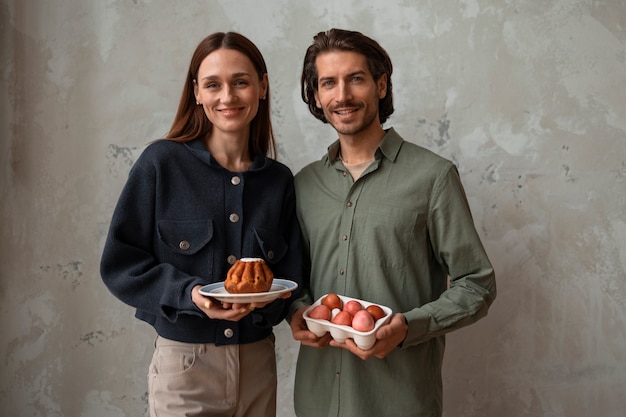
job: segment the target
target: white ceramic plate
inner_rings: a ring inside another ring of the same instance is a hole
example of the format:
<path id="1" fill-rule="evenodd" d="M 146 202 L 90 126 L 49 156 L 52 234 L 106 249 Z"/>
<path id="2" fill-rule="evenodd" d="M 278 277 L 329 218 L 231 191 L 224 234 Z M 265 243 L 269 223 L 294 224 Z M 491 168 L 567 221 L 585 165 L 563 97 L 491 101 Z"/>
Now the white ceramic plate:
<path id="1" fill-rule="evenodd" d="M 277 299 L 284 293 L 293 291 L 298 288 L 298 284 L 290 280 L 274 278 L 272 282 L 272 286 L 268 292 L 258 293 L 250 293 L 234 294 L 228 293 L 224 287 L 224 283 L 222 282 L 211 284 L 204 286 L 200 289 L 200 293 L 222 302 L 235 303 L 268 302 Z"/>

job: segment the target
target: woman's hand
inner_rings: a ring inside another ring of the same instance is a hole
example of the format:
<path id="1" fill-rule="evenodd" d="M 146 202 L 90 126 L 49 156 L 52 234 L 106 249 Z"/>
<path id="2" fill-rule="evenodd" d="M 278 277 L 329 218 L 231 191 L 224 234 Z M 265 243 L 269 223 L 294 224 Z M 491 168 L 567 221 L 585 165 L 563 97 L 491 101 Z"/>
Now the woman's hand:
<path id="1" fill-rule="evenodd" d="M 209 318 L 233 321 L 238 321 L 250 313 L 254 308 L 258 308 L 253 304 L 239 304 L 241 303 L 224 304 L 214 299 L 202 295 L 199 291 L 202 286 L 197 284 L 192 290 L 192 300 L 196 306 L 206 314 Z"/>
<path id="2" fill-rule="evenodd" d="M 264 307 L 272 301 L 263 302 L 243 303 L 227 303 L 218 301 L 210 297 L 202 295 L 199 291 L 202 286 L 197 284 L 192 290 L 192 300 L 196 306 L 206 314 L 209 318 L 233 321 L 239 321 L 255 309 Z M 291 292 L 281 294 L 281 298 L 286 299 L 290 297 Z"/>

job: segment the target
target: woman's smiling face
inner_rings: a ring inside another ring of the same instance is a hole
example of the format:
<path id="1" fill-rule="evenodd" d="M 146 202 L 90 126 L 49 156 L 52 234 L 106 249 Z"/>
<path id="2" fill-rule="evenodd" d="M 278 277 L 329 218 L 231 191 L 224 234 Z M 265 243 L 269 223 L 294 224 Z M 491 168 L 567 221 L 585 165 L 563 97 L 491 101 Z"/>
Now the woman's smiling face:
<path id="1" fill-rule="evenodd" d="M 205 113 L 213 126 L 212 134 L 224 133 L 230 135 L 248 135 L 250 123 L 256 115 L 259 107 L 259 100 L 265 97 L 267 90 L 268 83 L 266 74 L 260 80 L 258 74 L 249 58 L 236 50 L 223 48 L 215 51 L 206 56 L 200 65 L 194 91 L 197 102 L 202 105 Z"/>

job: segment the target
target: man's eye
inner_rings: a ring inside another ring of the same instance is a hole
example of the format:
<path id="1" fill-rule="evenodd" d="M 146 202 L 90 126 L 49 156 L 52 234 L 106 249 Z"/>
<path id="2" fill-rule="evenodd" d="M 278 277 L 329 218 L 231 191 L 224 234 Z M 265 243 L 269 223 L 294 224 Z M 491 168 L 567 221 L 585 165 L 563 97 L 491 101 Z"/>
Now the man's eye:
<path id="1" fill-rule="evenodd" d="M 323 83 L 322 81 L 322 86 L 325 87 L 329 87 L 333 85 L 333 82 L 331 81 L 324 81 Z"/>

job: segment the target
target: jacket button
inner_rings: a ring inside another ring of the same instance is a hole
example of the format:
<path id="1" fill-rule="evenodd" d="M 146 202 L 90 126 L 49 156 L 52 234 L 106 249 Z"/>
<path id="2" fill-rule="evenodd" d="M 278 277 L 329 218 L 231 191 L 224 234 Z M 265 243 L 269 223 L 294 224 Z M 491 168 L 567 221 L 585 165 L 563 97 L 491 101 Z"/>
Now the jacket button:
<path id="1" fill-rule="evenodd" d="M 229 220 L 233 223 L 235 223 L 239 221 L 239 216 L 236 214 L 234 213 L 229 215 Z"/>
<path id="2" fill-rule="evenodd" d="M 228 328 L 224 330 L 224 336 L 228 338 L 232 338 L 234 334 L 233 330 L 229 328 Z"/>
<path id="3" fill-rule="evenodd" d="M 267 255 L 268 259 L 273 259 L 274 257 L 274 252 L 271 250 L 267 252 Z"/>
<path id="4" fill-rule="evenodd" d="M 231 184 L 235 185 L 239 185 L 241 181 L 240 177 L 236 176 L 233 176 L 231 179 Z"/>
<path id="5" fill-rule="evenodd" d="M 179 243 L 179 248 L 184 251 L 188 250 L 190 247 L 190 243 L 188 241 L 184 240 Z"/>
<path id="6" fill-rule="evenodd" d="M 229 257 L 228 255 L 227 262 L 231 265 L 232 265 L 236 262 L 237 258 L 235 255 L 230 255 Z"/>

